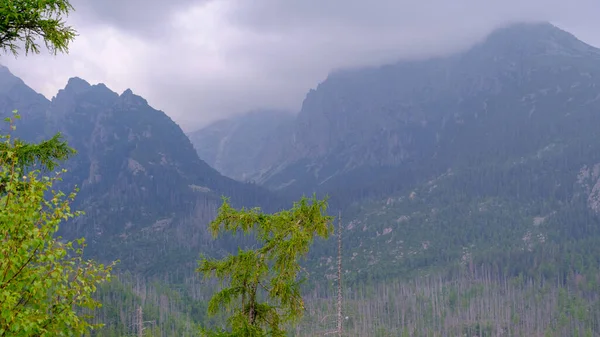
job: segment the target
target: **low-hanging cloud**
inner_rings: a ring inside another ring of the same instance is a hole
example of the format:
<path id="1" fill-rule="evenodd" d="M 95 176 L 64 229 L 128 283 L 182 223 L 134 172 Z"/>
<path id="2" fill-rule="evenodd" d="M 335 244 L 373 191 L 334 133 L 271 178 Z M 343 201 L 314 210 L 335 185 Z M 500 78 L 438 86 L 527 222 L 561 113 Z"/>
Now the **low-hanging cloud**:
<path id="1" fill-rule="evenodd" d="M 572 32 L 589 43 L 600 45 L 600 38 L 594 35 L 600 30 L 596 17 L 600 10 L 600 0 L 453 0 L 371 0 L 176 0 L 172 1 L 114 0 L 73 0 L 76 11 L 69 19 L 80 34 L 72 45 L 69 55 L 52 56 L 45 54 L 17 58 L 3 56 L 0 60 L 35 89 L 51 98 L 70 76 L 79 76 L 93 83 L 103 82 L 117 92 L 128 88 L 145 97 L 154 106 L 163 110 L 187 130 L 191 130 L 216 119 L 258 108 L 299 109 L 306 91 L 324 79 L 332 69 L 377 64 L 403 58 L 423 57 L 455 51 L 468 46 L 499 26 L 516 21 L 550 21 Z"/>

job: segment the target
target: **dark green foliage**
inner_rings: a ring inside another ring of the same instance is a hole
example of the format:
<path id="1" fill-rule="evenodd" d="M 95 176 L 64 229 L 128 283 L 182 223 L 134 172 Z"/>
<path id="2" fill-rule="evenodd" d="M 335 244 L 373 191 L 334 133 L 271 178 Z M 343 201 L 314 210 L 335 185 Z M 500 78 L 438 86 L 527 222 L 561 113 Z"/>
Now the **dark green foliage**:
<path id="1" fill-rule="evenodd" d="M 74 9 L 68 0 L 3 0 L 0 6 L 0 48 L 5 52 L 10 52 L 16 56 L 20 48 L 18 43 L 24 43 L 26 53 L 39 53 L 39 42 L 36 40 L 41 38 L 50 52 L 54 54 L 68 51 L 68 45 L 76 36 L 75 30 L 65 24 L 64 18 Z"/>
<path id="2" fill-rule="evenodd" d="M 91 333 L 90 336 L 115 337 L 136 336 L 136 317 L 137 309 L 141 307 L 143 315 L 145 337 L 179 336 L 186 337 L 198 336 L 201 322 L 208 322 L 206 315 L 206 304 L 181 286 L 175 286 L 176 281 L 171 279 L 147 279 L 125 272 L 101 287 L 95 297 L 104 305 L 98 310 L 95 318 L 97 322 L 105 323 L 104 327 Z"/>
<path id="3" fill-rule="evenodd" d="M 20 169 L 24 172 L 28 169 L 39 167 L 44 170 L 51 171 L 57 167 L 59 161 L 65 161 L 76 153 L 74 149 L 68 146 L 67 142 L 62 140 L 62 135 L 58 133 L 51 138 L 37 143 L 29 143 L 18 138 L 13 140 L 11 144 L 4 143 L 0 143 L 0 160 L 7 162 L 10 151 L 14 151 L 14 155 L 18 158 L 18 164 Z M 14 112 L 14 119 L 21 119 L 16 110 Z M 10 129 L 14 128 L 11 118 L 5 120 L 10 123 Z"/>
<path id="4" fill-rule="evenodd" d="M 75 150 L 68 146 L 66 142 L 61 140 L 63 136 L 59 133 L 47 140 L 44 140 L 38 143 L 30 143 L 17 138 L 12 139 L 11 142 L 0 142 L 0 162 L 16 165 L 14 168 L 25 174 L 31 170 L 38 169 L 45 171 L 50 171 L 54 170 L 60 161 L 64 161 L 75 154 Z M 13 111 L 13 118 L 7 117 L 5 120 L 8 124 L 11 131 L 15 130 L 14 120 L 20 119 L 20 115 L 17 114 L 17 111 Z M 0 181 L 0 195 L 5 194 L 5 186 L 8 182 L 4 176 Z"/>

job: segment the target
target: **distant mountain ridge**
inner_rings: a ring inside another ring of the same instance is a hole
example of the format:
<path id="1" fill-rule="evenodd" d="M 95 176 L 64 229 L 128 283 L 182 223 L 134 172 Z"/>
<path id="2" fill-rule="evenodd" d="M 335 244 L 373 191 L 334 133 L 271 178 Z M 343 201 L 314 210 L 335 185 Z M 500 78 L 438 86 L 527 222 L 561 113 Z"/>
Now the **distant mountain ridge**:
<path id="1" fill-rule="evenodd" d="M 240 183 L 222 175 L 199 158 L 191 143 L 178 125 L 162 112 L 154 109 L 145 100 L 128 89 L 119 95 L 102 84 L 92 85 L 80 78 L 71 78 L 65 87 L 50 101 L 28 87 L 4 67 L 0 71 L 0 108 L 4 115 L 17 108 L 24 118 L 17 123 L 18 136 L 31 140 L 39 140 L 60 131 L 78 154 L 64 165 L 68 170 L 61 187 L 68 190 L 77 186 L 81 188 L 75 206 L 86 211 L 86 215 L 62 227 L 60 232 L 67 237 L 85 236 L 90 244 L 89 252 L 104 259 L 121 259 L 126 266 L 138 269 L 153 268 L 172 255 L 189 254 L 189 259 L 180 262 L 191 264 L 204 245 L 212 245 L 212 239 L 206 232 L 206 225 L 214 216 L 222 195 L 228 196 L 238 206 L 261 206 L 268 209 L 277 205 L 276 198 L 266 190 L 254 185 Z M 166 252 L 159 249 L 170 236 L 173 241 Z"/>
<path id="2" fill-rule="evenodd" d="M 217 121 L 199 130 L 189 133 L 188 136 L 194 145 L 200 158 L 226 176 L 242 181 L 252 180 L 259 175 L 264 162 L 270 162 L 272 154 L 263 152 L 272 142 L 276 142 L 285 135 L 286 130 L 291 126 L 294 116 L 288 112 L 272 110 L 257 110 L 239 116 Z"/>
<path id="3" fill-rule="evenodd" d="M 413 273 L 421 268 L 473 261 L 480 263 L 494 262 L 515 273 L 536 270 L 547 263 L 559 269 L 573 267 L 562 259 L 565 254 L 589 256 L 600 238 L 600 214 L 597 207 L 599 179 L 592 173 L 600 158 L 600 50 L 579 41 L 572 35 L 549 24 L 517 24 L 498 30 L 466 52 L 448 57 L 346 72 L 333 75 L 308 96 L 297 120 L 294 148 L 289 150 L 301 159 L 290 159 L 264 180 L 264 184 L 273 188 L 314 190 L 332 194 L 343 204 L 351 204 L 346 247 L 353 247 L 347 254 L 351 269 L 365 276 Z M 329 126 L 315 129 L 308 126 L 323 123 Z M 589 259 L 585 265 L 594 265 L 598 259 Z M 519 265 L 515 257 L 528 262 Z"/>

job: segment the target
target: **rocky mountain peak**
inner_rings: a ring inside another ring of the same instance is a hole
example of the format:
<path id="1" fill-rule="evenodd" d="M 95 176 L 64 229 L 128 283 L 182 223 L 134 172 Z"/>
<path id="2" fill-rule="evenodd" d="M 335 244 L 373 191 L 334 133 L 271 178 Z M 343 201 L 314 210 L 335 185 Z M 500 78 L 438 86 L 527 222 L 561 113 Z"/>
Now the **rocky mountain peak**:
<path id="1" fill-rule="evenodd" d="M 122 96 L 126 96 L 133 95 L 133 91 L 129 88 L 125 90 L 121 95 Z"/>
<path id="2" fill-rule="evenodd" d="M 133 106 L 147 106 L 148 104 L 147 100 L 142 97 L 135 94 L 134 94 L 132 90 L 128 88 L 119 96 L 120 100 L 120 102 L 126 105 Z"/>
<path id="3" fill-rule="evenodd" d="M 91 88 L 91 84 L 88 82 L 78 77 L 73 77 L 68 80 L 67 84 L 64 89 L 65 91 L 69 92 L 80 93 L 84 91 L 86 91 Z"/>
<path id="4" fill-rule="evenodd" d="M 561 29 L 556 26 L 546 22 L 537 22 L 533 23 L 515 23 L 505 26 L 494 31 L 481 43 L 474 47 L 471 52 L 479 52 L 483 49 L 493 53 L 504 55 L 509 54 L 518 54 L 521 56 L 559 55 L 568 56 L 586 55 L 593 54 L 600 55 L 598 49 L 592 47 L 581 41 L 572 34 Z"/>

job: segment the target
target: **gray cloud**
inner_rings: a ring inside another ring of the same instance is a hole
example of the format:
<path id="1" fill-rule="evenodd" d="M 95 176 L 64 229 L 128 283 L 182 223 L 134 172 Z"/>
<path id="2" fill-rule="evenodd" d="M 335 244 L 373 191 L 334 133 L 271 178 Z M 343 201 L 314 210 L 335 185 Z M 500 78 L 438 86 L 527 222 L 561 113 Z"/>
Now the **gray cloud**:
<path id="1" fill-rule="evenodd" d="M 600 10 L 600 1 L 594 0 L 420 0 L 327 0 L 177 0 L 173 1 L 111 0 L 74 0 L 77 11 L 71 20 L 80 33 L 69 56 L 52 57 L 44 55 L 5 61 L 12 70 L 39 91 L 51 97 L 72 76 L 81 76 L 91 82 L 103 82 L 118 92 L 130 87 L 156 107 L 164 110 L 188 131 L 213 120 L 249 110 L 266 107 L 298 110 L 306 91 L 323 80 L 332 69 L 377 64 L 403 58 L 412 58 L 446 53 L 467 47 L 497 27 L 513 21 L 551 21 L 593 44 L 600 46 L 600 23 L 595 19 Z"/>
<path id="2" fill-rule="evenodd" d="M 531 19 L 553 20 L 559 18 L 580 19 L 582 15 L 592 19 L 596 14 L 588 10 L 600 7 L 596 0 L 587 0 L 568 1 L 560 0 L 490 0 L 486 1 L 468 0 L 443 1 L 437 0 L 414 1 L 410 0 L 383 0 L 375 1 L 353 0 L 338 1 L 298 0 L 283 1 L 275 0 L 263 0 L 248 2 L 240 2 L 233 16 L 236 21 L 244 23 L 248 28 L 278 29 L 308 25 L 312 26 L 343 25 L 377 28 L 405 28 L 412 27 L 430 30 L 436 26 L 447 26 L 456 23 L 488 22 L 494 24 L 512 19 L 522 20 Z"/>
<path id="3" fill-rule="evenodd" d="M 84 19 L 87 23 L 98 24 L 107 24 L 150 38 L 160 38 L 161 36 L 168 35 L 169 16 L 174 12 L 208 0 L 170 0 L 166 1 L 162 0 L 73 0 L 72 3 L 76 11 L 76 15 Z"/>

